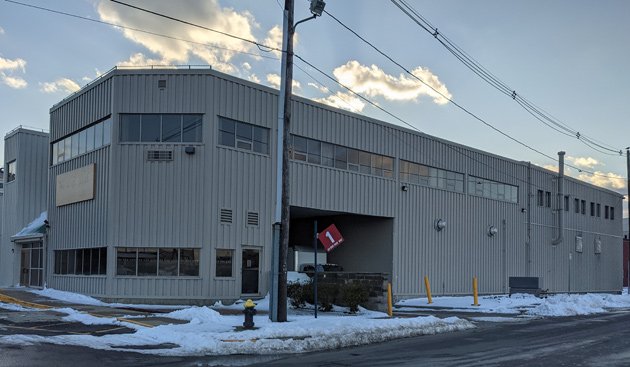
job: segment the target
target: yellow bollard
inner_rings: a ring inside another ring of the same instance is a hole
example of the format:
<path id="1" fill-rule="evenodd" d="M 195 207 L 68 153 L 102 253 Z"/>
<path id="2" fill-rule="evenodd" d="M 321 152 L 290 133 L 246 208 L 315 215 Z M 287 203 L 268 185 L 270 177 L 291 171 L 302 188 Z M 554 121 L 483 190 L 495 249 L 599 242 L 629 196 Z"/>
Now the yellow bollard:
<path id="1" fill-rule="evenodd" d="M 392 294 L 391 283 L 388 283 L 388 287 L 387 289 L 388 295 L 387 293 L 388 301 L 388 313 L 389 317 L 391 317 L 393 316 L 393 312 L 392 307 L 393 309 L 392 302 Z"/>
<path id="2" fill-rule="evenodd" d="M 427 292 L 428 304 L 431 304 L 432 302 L 431 290 L 429 281 L 428 276 L 425 276 L 424 279 L 425 285 Z"/>
<path id="3" fill-rule="evenodd" d="M 473 292 L 474 302 L 473 306 L 480 306 L 478 302 L 478 284 L 477 277 L 473 277 Z"/>

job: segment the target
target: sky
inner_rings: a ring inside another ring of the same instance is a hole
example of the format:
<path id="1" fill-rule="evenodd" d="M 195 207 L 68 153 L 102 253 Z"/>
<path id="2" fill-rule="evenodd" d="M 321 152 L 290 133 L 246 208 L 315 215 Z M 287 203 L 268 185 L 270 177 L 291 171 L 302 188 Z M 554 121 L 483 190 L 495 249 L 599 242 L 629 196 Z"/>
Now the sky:
<path id="1" fill-rule="evenodd" d="M 422 132 L 503 156 L 553 169 L 558 163 L 502 135 L 453 104 L 451 100 L 504 133 L 555 159 L 558 151 L 567 151 L 567 163 L 584 171 L 568 168 L 566 174 L 625 194 L 626 165 L 625 148 L 630 146 L 629 62 L 630 58 L 630 2 L 621 0 L 590 1 L 578 0 L 514 0 L 440 1 L 404 0 L 410 7 L 437 28 L 441 37 L 445 36 L 523 98 L 546 112 L 571 130 L 625 155 L 593 149 L 572 134 L 561 134 L 542 124 L 514 100 L 488 85 L 390 1 L 327 0 L 325 15 L 297 26 L 294 52 L 322 71 Z M 23 3 L 87 18 L 91 21 L 0 0 L 0 131 L 4 134 L 19 125 L 48 129 L 50 107 L 115 66 L 177 65 L 210 65 L 216 70 L 273 87 L 278 86 L 280 70 L 279 52 L 142 12 L 107 0 L 17 0 Z M 124 0 L 128 3 L 277 48 L 281 48 L 283 0 Z M 294 94 L 396 124 L 402 124 L 388 114 L 363 101 L 300 60 L 294 60 Z M 340 26 L 330 15 L 340 20 L 413 74 L 409 74 Z M 295 20 L 310 17 L 308 0 L 295 0 Z M 149 34 L 99 23 L 104 22 L 163 35 Z"/>

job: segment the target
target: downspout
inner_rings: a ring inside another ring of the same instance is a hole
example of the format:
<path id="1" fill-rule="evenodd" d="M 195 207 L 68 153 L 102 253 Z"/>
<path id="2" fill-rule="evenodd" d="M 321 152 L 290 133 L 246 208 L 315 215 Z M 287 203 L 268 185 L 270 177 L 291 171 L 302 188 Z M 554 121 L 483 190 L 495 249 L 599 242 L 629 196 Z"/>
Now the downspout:
<path id="1" fill-rule="evenodd" d="M 564 206 L 564 158 L 565 152 L 561 150 L 558 154 L 559 159 L 558 182 L 558 234 L 557 238 L 552 241 L 552 245 L 557 245 L 563 242 L 563 228 Z"/>

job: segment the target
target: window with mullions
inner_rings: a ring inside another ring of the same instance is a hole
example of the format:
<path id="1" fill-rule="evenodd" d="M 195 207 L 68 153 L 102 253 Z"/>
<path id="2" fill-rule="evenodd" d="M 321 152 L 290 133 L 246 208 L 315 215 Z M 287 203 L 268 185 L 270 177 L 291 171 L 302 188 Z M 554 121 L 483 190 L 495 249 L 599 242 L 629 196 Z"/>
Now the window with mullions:
<path id="1" fill-rule="evenodd" d="M 458 192 L 464 192 L 464 175 L 460 173 L 445 170 L 427 166 L 407 161 L 401 160 L 400 163 L 400 180 L 411 183 Z"/>
<path id="2" fill-rule="evenodd" d="M 202 141 L 202 125 L 203 115 L 199 114 L 120 114 L 120 142 L 143 142 L 166 143 L 196 143 Z M 97 138 L 99 132 L 95 131 Z"/>
<path id="3" fill-rule="evenodd" d="M 191 248 L 127 248 L 121 247 L 117 249 L 117 267 L 116 274 L 120 276 L 199 276 L 199 266 L 200 250 Z"/>
<path id="4" fill-rule="evenodd" d="M 507 201 L 514 203 L 518 203 L 518 186 L 511 185 L 473 176 L 469 175 L 468 178 L 468 193 L 472 195 L 480 196 L 492 199 Z"/>
<path id="5" fill-rule="evenodd" d="M 381 177 L 392 178 L 393 174 L 394 158 L 349 148 L 329 143 L 303 137 L 292 135 L 291 159 L 298 161 L 302 161 L 323 166 L 330 167 L 373 175 Z"/>
<path id="6" fill-rule="evenodd" d="M 54 250 L 54 273 L 60 275 L 106 275 L 107 265 L 107 247 L 89 248 L 66 250 Z"/>
<path id="7" fill-rule="evenodd" d="M 66 161 L 107 145 L 111 144 L 111 118 L 107 118 L 84 129 L 71 135 L 52 143 L 52 148 L 51 161 L 52 165 Z"/>
<path id="8" fill-rule="evenodd" d="M 251 124 L 230 119 L 219 116 L 219 145 L 237 148 L 264 154 L 269 154 L 269 129 Z"/>

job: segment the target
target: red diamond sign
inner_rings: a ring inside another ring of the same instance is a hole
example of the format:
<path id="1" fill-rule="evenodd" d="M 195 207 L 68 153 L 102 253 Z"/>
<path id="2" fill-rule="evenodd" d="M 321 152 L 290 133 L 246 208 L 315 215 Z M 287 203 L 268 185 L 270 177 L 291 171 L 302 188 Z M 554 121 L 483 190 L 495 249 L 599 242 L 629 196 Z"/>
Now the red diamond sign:
<path id="1" fill-rule="evenodd" d="M 318 234 L 318 238 L 319 240 L 325 248 L 326 252 L 330 252 L 342 243 L 344 242 L 344 239 L 334 224 L 332 224 L 323 231 Z"/>

